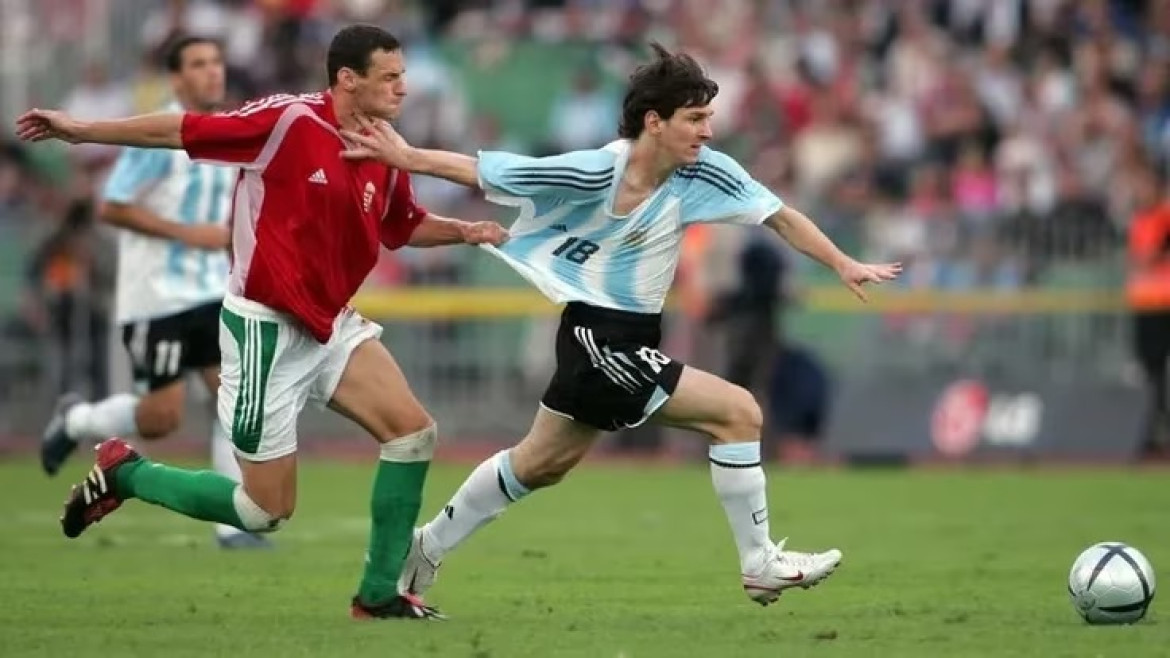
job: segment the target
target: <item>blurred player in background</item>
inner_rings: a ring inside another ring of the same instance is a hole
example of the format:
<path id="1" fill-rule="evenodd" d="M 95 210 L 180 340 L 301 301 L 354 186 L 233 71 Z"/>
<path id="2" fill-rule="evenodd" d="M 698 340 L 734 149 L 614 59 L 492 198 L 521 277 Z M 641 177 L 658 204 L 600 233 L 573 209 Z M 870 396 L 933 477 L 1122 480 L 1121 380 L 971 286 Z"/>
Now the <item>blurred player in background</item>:
<path id="1" fill-rule="evenodd" d="M 218 318 L 228 276 L 228 218 L 237 169 L 193 162 L 184 151 L 128 147 L 122 152 L 105 187 L 100 217 L 120 230 L 115 314 L 133 369 L 135 393 L 121 393 L 91 404 L 72 393 L 62 397 L 44 435 L 41 451 L 42 468 L 54 476 L 80 443 L 98 442 L 114 436 L 160 439 L 174 432 L 181 424 L 186 397 L 185 376 L 195 370 L 213 395 L 219 384 Z M 225 96 L 225 69 L 221 47 L 213 40 L 190 35 L 174 41 L 165 56 L 175 98 L 168 111 L 209 114 L 222 106 Z M 238 482 L 241 476 L 230 441 L 218 423 L 212 422 L 211 460 L 216 471 Z M 221 546 L 229 548 L 265 546 L 267 539 L 220 523 L 215 532 Z"/>
<path id="2" fill-rule="evenodd" d="M 415 203 L 409 173 L 376 162 L 350 163 L 339 156 L 348 145 L 341 132 L 396 118 L 406 92 L 404 59 L 398 39 L 375 26 L 356 25 L 340 30 L 329 46 L 326 67 L 330 89 L 322 93 L 272 96 L 223 114 L 160 113 L 113 121 L 79 122 L 57 111 L 32 110 L 18 119 L 18 135 L 25 140 L 57 139 L 184 150 L 196 160 L 242 167 L 235 189 L 231 227 L 232 268 L 220 318 L 221 382 L 218 392 L 218 421 L 229 431 L 244 472 L 242 486 L 217 473 L 173 468 L 144 459 L 121 440 L 108 440 L 98 446 L 96 465 L 67 501 L 62 520 L 63 533 L 73 538 L 133 497 L 193 518 L 227 524 L 251 532 L 273 531 L 293 514 L 296 498 L 296 420 L 308 401 L 325 405 L 359 424 L 382 445 L 371 501 L 371 532 L 362 581 L 349 610 L 355 618 L 441 619 L 441 615 L 412 594 L 399 595 L 396 584 L 409 545 L 437 435 L 435 423 L 414 395 L 393 357 L 379 340 L 381 327 L 360 316 L 347 304 L 377 262 L 379 243 L 389 248 L 487 242 L 501 244 L 508 233 L 493 222 L 471 223 L 434 216 Z"/>
<path id="3" fill-rule="evenodd" d="M 1144 376 L 1148 396 L 1143 451 L 1150 456 L 1170 457 L 1170 202 L 1166 198 L 1165 176 L 1151 166 L 1138 166 L 1132 173 L 1131 180 L 1136 188 L 1136 212 L 1130 223 L 1129 238 L 1129 273 L 1126 288 L 1127 300 L 1132 311 L 1133 350 Z"/>
<path id="4" fill-rule="evenodd" d="M 439 515 L 417 532 L 399 583 L 400 591 L 422 593 L 433 583 L 440 560 L 477 530 L 534 490 L 558 483 L 604 433 L 651 421 L 704 433 L 710 440 L 709 462 L 713 484 L 728 517 L 739 555 L 742 586 L 749 597 L 764 605 L 774 602 L 785 588 L 815 586 L 840 564 L 840 550 L 811 553 L 789 551 L 771 539 L 764 473 L 760 459 L 761 410 L 748 390 L 674 360 L 658 351 L 662 309 L 678 262 L 682 232 L 688 225 L 715 222 L 767 225 L 805 254 L 834 269 L 847 286 L 864 300 L 862 284 L 892 280 L 902 266 L 861 264 L 843 253 L 803 214 L 785 205 L 730 157 L 704 146 L 712 136 L 710 103 L 719 89 L 689 55 L 672 55 L 655 44 L 656 60 L 633 73 L 624 103 L 618 140 L 602 148 L 536 159 L 502 152 L 481 152 L 478 158 L 447 152 L 411 148 L 390 126 L 367 124 L 367 134 L 350 134 L 361 146 L 346 153 L 349 158 L 368 159 L 484 189 L 489 199 L 521 209 L 506 247 L 491 250 L 556 302 L 567 302 L 556 340 L 557 368 L 527 436 L 513 449 L 502 451 L 476 468 Z"/>

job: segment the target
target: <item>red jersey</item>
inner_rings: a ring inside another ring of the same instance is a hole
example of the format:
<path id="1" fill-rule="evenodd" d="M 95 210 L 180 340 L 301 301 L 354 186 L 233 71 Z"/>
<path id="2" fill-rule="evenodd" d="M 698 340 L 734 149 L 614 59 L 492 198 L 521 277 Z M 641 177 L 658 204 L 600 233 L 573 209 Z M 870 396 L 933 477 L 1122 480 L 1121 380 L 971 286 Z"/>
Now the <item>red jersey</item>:
<path id="1" fill-rule="evenodd" d="M 210 115 L 186 114 L 182 122 L 182 145 L 194 160 L 242 168 L 235 189 L 231 221 L 232 263 L 228 292 L 296 317 L 319 342 L 328 342 L 336 316 L 346 306 L 376 264 L 380 243 L 393 250 L 404 245 L 427 212 L 415 202 L 409 174 L 374 161 L 347 161 L 339 153 L 346 148 L 333 107 L 332 95 L 328 92 L 302 95 L 278 95 L 250 102 L 236 111 Z"/>

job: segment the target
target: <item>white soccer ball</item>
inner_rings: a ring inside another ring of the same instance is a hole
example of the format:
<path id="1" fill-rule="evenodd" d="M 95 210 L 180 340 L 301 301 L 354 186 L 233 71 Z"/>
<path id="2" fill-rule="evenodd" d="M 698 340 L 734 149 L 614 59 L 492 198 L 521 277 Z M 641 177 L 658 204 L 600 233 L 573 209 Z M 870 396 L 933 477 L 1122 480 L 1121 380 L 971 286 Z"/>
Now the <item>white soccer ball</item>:
<path id="1" fill-rule="evenodd" d="M 1069 574 L 1068 589 L 1072 603 L 1079 614 L 1090 624 L 1126 624 L 1138 621 L 1144 617 L 1155 594 L 1156 580 L 1151 564 L 1140 551 L 1121 542 L 1102 542 L 1089 547 L 1077 557 Z"/>

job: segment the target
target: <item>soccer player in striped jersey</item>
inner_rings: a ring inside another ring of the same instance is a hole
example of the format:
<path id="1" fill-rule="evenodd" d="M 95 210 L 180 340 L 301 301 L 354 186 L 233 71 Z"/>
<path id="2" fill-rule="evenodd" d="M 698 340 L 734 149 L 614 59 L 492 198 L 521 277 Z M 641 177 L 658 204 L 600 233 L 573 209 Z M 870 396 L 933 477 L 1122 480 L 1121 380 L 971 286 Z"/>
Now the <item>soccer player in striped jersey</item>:
<path id="1" fill-rule="evenodd" d="M 806 216 L 787 205 L 749 176 L 737 162 L 705 145 L 712 136 L 710 103 L 718 89 L 690 56 L 669 53 L 655 44 L 656 60 L 638 69 L 629 81 L 618 140 L 602 148 L 536 159 L 500 152 L 480 152 L 477 157 L 413 148 L 387 125 L 351 137 L 362 144 L 346 157 L 366 158 L 483 189 L 489 199 L 520 209 L 508 244 L 492 251 L 556 302 L 567 302 L 556 339 L 557 368 L 528 434 L 516 445 L 479 465 L 434 520 L 418 529 L 399 582 L 400 591 L 423 593 L 433 582 L 440 562 L 471 534 L 536 489 L 557 484 L 605 432 L 652 422 L 695 430 L 708 437 L 712 483 L 726 513 L 738 553 L 742 587 L 751 599 L 766 606 L 791 587 L 809 588 L 827 577 L 840 563 L 841 551 L 793 552 L 771 539 L 764 473 L 760 459 L 761 410 L 750 393 L 711 374 L 684 365 L 659 351 L 660 315 L 679 258 L 681 235 L 688 225 L 715 222 L 767 226 L 809 256 L 834 269 L 847 287 L 864 299 L 862 284 L 892 280 L 902 269 L 898 264 L 862 264 L 842 253 Z"/>
<path id="2" fill-rule="evenodd" d="M 196 372 L 213 395 L 218 387 L 220 355 L 217 323 L 228 276 L 228 219 L 237 169 L 193 162 L 184 151 L 130 147 L 122 152 L 104 188 L 101 217 L 119 230 L 119 263 L 116 290 L 116 318 L 132 365 L 135 390 L 90 403 L 73 393 L 62 397 L 45 433 L 41 448 L 42 468 L 54 476 L 80 443 L 92 444 L 114 436 L 136 436 L 150 440 L 166 437 L 181 425 L 186 396 L 184 378 L 188 372 Z M 225 67 L 219 43 L 202 37 L 186 35 L 171 44 L 165 58 L 175 98 L 166 110 L 212 113 L 222 105 L 225 98 Z M 211 453 L 214 470 L 238 482 L 241 476 L 230 441 L 212 415 Z M 268 545 L 264 537 L 220 523 L 214 527 L 218 543 L 225 548 L 250 548 Z"/>

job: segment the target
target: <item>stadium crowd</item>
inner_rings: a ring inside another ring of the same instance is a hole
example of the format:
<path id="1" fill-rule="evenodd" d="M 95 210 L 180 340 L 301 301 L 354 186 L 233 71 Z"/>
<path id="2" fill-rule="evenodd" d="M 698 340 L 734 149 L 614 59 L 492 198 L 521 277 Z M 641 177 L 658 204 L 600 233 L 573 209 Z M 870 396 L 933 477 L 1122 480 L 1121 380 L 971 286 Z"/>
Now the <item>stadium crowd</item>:
<path id="1" fill-rule="evenodd" d="M 1090 285 L 1120 285 L 1118 264 L 1129 220 L 1140 210 L 1132 182 L 1139 172 L 1164 169 L 1170 153 L 1170 3 L 1134 0 L 720 0 L 717 12 L 704 0 L 172 0 L 133 20 L 143 56 L 137 70 L 108 70 L 101 57 L 91 60 L 61 106 L 85 118 L 115 116 L 159 107 L 167 85 L 157 57 L 158 47 L 176 31 L 218 36 L 225 43 L 232 97 L 238 100 L 277 90 L 318 90 L 324 74 L 314 65 L 337 26 L 359 20 L 387 26 L 406 43 L 411 90 L 400 128 L 413 143 L 463 151 L 495 146 L 533 153 L 597 146 L 613 138 L 621 97 L 619 84 L 653 39 L 696 55 L 721 87 L 715 105 L 715 146 L 736 156 L 756 177 L 821 223 L 831 237 L 873 259 L 900 259 L 909 265 L 905 286 L 952 289 L 1058 284 L 1069 272 Z M 79 294 L 92 305 L 95 325 L 103 324 L 109 295 L 87 272 L 104 272 L 112 251 L 90 221 L 92 188 L 110 161 L 109 149 L 77 149 L 64 176 L 5 138 L 0 156 L 0 231 L 12 245 L 39 239 L 49 250 L 38 258 L 2 258 L 3 277 L 19 312 L 7 331 L 19 333 L 21 324 L 43 329 L 60 299 Z M 591 64 L 565 79 L 538 140 L 510 134 L 498 117 L 471 103 L 462 74 L 492 79 L 519 42 L 586 46 Z M 739 285 L 736 259 L 758 240 L 717 232 L 697 239 L 699 254 L 682 274 L 703 299 Z M 384 261 L 376 278 L 384 285 L 468 282 L 464 251 L 406 252 Z M 474 195 L 441 182 L 418 180 L 419 195 L 432 209 L 457 216 L 496 214 Z M 60 0 L 37 7 L 46 26 L 67 25 L 73 1 Z M 471 66 L 456 67 L 440 54 L 449 43 L 469 51 Z"/>

